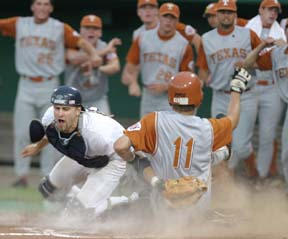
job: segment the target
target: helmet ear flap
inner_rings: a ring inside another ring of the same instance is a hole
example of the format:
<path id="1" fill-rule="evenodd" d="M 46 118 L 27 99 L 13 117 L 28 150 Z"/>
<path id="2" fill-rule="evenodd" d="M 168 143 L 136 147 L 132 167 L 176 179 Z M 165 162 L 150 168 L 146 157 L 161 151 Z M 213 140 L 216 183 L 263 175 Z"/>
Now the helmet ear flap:
<path id="1" fill-rule="evenodd" d="M 201 83 L 197 75 L 193 73 L 189 72 L 180 72 L 174 76 L 169 83 L 168 88 L 168 100 L 170 105 L 193 105 L 197 107 L 201 104 L 203 97 L 203 93 Z"/>

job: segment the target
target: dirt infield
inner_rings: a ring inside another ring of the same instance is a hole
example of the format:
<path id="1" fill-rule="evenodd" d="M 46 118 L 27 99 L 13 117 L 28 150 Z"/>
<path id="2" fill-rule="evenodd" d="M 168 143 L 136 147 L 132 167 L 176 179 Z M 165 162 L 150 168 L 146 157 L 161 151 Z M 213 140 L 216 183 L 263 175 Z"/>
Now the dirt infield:
<path id="1" fill-rule="evenodd" d="M 230 179 L 225 178 L 224 180 L 215 182 L 214 187 L 214 201 L 212 214 L 204 220 L 201 220 L 196 217 L 190 218 L 191 215 L 182 215 L 166 217 L 158 214 L 154 221 L 147 212 L 147 208 L 123 208 L 117 212 L 116 216 L 105 218 L 99 221 L 93 221 L 86 218 L 77 218 L 75 221 L 70 218 L 61 218 L 60 214 L 57 214 L 57 210 L 46 212 L 36 210 L 32 211 L 28 208 L 17 211 L 16 208 L 5 211 L 0 211 L 0 239 L 36 239 L 44 238 L 54 239 L 62 238 L 97 239 L 101 238 L 106 239 L 154 239 L 158 238 L 165 239 L 233 239 L 288 239 L 288 200 L 284 193 L 283 188 L 277 188 L 272 184 L 261 190 L 257 191 L 254 186 L 248 187 L 246 183 L 240 184 L 229 183 Z M 8 172 L 6 168 L 2 175 Z M 11 178 L 5 182 L 7 183 L 11 182 Z M 38 175 L 34 176 L 38 179 Z"/>

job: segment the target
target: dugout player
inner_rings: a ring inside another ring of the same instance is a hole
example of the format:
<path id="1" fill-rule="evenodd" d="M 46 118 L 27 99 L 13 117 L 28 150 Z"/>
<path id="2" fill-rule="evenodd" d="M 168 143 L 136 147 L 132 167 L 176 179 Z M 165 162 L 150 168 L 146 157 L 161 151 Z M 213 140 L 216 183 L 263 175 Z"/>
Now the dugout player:
<path id="1" fill-rule="evenodd" d="M 86 107 L 96 106 L 102 112 L 106 114 L 111 114 L 108 98 L 108 85 L 109 77 L 119 72 L 120 68 L 119 59 L 116 52 L 115 46 L 121 44 L 120 39 L 116 38 L 112 39 L 108 44 L 101 39 L 102 35 L 102 21 L 100 17 L 91 14 L 83 17 L 80 24 L 80 35 L 98 50 L 104 51 L 106 48 L 107 53 L 102 55 L 103 63 L 101 66 L 93 68 L 87 54 L 81 50 L 68 49 L 66 53 L 66 59 L 68 63 L 65 69 L 65 73 L 64 78 L 66 85 L 70 85 L 78 89 L 82 96 L 83 105 Z"/>
<path id="2" fill-rule="evenodd" d="M 219 0 L 217 7 L 217 14 L 218 24 L 217 28 L 205 33 L 202 37 L 202 45 L 199 50 L 197 62 L 199 69 L 199 75 L 200 79 L 210 86 L 213 90 L 211 112 L 213 118 L 219 113 L 226 114 L 228 104 L 230 96 L 230 88 L 228 79 L 233 73 L 236 65 L 244 60 L 248 53 L 254 48 L 262 42 L 252 30 L 245 28 L 236 26 L 235 22 L 237 15 L 237 8 L 234 0 Z M 232 148 L 235 153 L 233 158 L 230 162 L 230 167 L 235 168 L 238 164 L 240 160 L 244 160 L 247 169 L 247 173 L 249 177 L 257 176 L 257 172 L 255 162 L 255 157 L 253 152 L 252 141 L 253 130 L 256 118 L 255 112 L 257 111 L 255 90 L 253 86 L 253 80 L 243 93 L 241 99 L 241 114 L 239 123 L 236 129 L 233 133 L 233 137 Z M 210 73 L 211 78 L 208 77 Z"/>
<path id="3" fill-rule="evenodd" d="M 170 3 L 161 4 L 159 11 L 159 27 L 155 29 L 143 32 L 133 43 L 129 50 L 127 57 L 127 63 L 125 67 L 126 71 L 126 75 L 129 79 L 129 92 L 133 95 L 141 95 L 139 84 L 137 80 L 137 73 L 140 66 L 143 89 L 140 108 L 140 115 L 142 116 L 150 112 L 157 110 L 172 110 L 166 99 L 167 97 L 167 89 L 169 81 L 173 75 L 180 71 L 193 71 L 193 53 L 192 48 L 187 40 L 176 30 L 176 26 L 179 21 L 180 13 L 180 9 L 176 4 Z"/>
<path id="4" fill-rule="evenodd" d="M 278 93 L 281 99 L 279 107 L 285 108 L 285 117 L 283 126 L 281 143 L 282 145 L 281 159 L 284 177 L 286 184 L 286 193 L 288 193 L 288 133 L 288 112 L 287 108 L 288 102 L 288 46 L 287 42 L 283 41 L 277 41 L 280 45 L 265 53 L 260 55 L 259 57 L 259 53 L 266 47 L 270 47 L 271 39 L 268 39 L 262 43 L 250 53 L 244 63 L 248 66 L 253 66 L 256 61 L 259 69 L 264 70 L 272 70 L 273 76 L 274 81 L 275 79 L 275 86 Z"/>

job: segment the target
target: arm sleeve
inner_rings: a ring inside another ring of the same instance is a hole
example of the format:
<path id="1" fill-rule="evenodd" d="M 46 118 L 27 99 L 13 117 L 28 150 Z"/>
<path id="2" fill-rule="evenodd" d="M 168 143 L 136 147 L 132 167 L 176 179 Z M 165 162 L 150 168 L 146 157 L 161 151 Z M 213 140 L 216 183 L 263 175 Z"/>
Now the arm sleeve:
<path id="1" fill-rule="evenodd" d="M 6 36 L 15 37 L 16 35 L 16 24 L 19 17 L 13 17 L 11 18 L 1 19 L 0 22 L 0 30 L 2 34 L 2 35 Z"/>
<path id="2" fill-rule="evenodd" d="M 231 143 L 232 137 L 232 132 L 233 132 L 232 128 L 232 124 L 231 120 L 227 117 L 223 117 L 225 118 L 217 119 L 213 118 L 209 119 L 210 122 L 212 126 L 213 130 L 214 137 L 213 150 L 214 151 L 230 143 Z"/>
<path id="3" fill-rule="evenodd" d="M 248 20 L 246 19 L 241 18 L 237 18 L 236 25 L 243 27 L 247 25 L 246 24 L 248 23 Z"/>
<path id="4" fill-rule="evenodd" d="M 256 61 L 258 66 L 260 70 L 270 70 L 272 69 L 271 52 L 272 51 L 265 52 L 265 49 L 263 54 L 263 50 L 262 53 L 261 51 Z M 256 48 L 261 42 L 261 40 L 254 31 L 250 30 L 251 45 L 252 49 Z"/>
<path id="5" fill-rule="evenodd" d="M 156 147 L 156 124 L 157 116 L 155 112 L 153 112 L 143 117 L 140 122 L 138 122 L 135 124 L 131 126 L 126 130 L 124 132 L 125 135 L 128 136 L 131 141 L 135 151 L 141 151 L 152 154 L 155 151 Z"/>
<path id="6" fill-rule="evenodd" d="M 204 50 L 203 43 L 201 40 L 201 42 L 198 53 L 197 61 L 197 65 L 200 69 L 207 70 L 208 72 L 209 67 L 208 69 L 208 65 L 205 53 Z"/>
<path id="7" fill-rule="evenodd" d="M 180 64 L 180 71 L 194 71 L 194 63 L 193 59 L 194 59 L 192 47 L 188 44 L 185 51 L 183 58 Z"/>
<path id="8" fill-rule="evenodd" d="M 250 29 L 250 33 L 251 45 L 252 49 L 256 48 L 262 41 L 261 40 L 254 31 Z"/>
<path id="9" fill-rule="evenodd" d="M 77 31 L 75 31 L 72 27 L 65 23 L 64 24 L 64 35 L 65 47 L 68 48 L 78 48 L 78 43 L 80 39 L 80 36 Z"/>
<path id="10" fill-rule="evenodd" d="M 185 24 L 179 22 L 176 26 L 176 30 L 185 38 L 190 42 L 192 42 L 193 39 L 196 32 L 196 31 L 193 27 L 189 25 L 185 25 Z"/>
<path id="11" fill-rule="evenodd" d="M 256 61 L 259 68 L 259 69 L 264 71 L 267 70 L 272 70 L 272 52 L 271 50 L 267 52 L 266 52 L 263 54 L 259 55 Z"/>
<path id="12" fill-rule="evenodd" d="M 138 65 L 140 62 L 140 51 L 139 42 L 139 38 L 139 37 L 135 39 L 137 40 L 134 40 L 129 50 L 127 55 L 126 60 L 129 63 L 133 63 L 131 64 Z"/>

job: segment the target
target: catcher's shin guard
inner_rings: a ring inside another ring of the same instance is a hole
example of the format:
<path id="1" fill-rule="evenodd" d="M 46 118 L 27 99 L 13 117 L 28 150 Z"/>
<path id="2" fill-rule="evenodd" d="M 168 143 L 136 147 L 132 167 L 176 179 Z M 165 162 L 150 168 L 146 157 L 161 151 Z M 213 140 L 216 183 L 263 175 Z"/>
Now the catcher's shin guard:
<path id="1" fill-rule="evenodd" d="M 43 178 L 40 182 L 39 187 L 38 185 L 38 190 L 42 195 L 45 199 L 52 200 L 53 202 L 52 196 L 55 191 L 57 188 L 53 185 L 49 179 L 49 176 L 47 176 Z"/>

